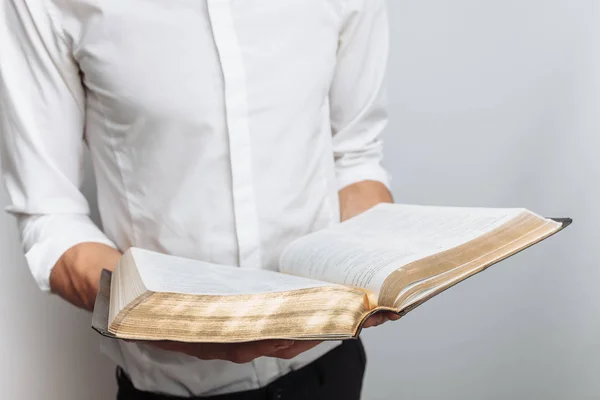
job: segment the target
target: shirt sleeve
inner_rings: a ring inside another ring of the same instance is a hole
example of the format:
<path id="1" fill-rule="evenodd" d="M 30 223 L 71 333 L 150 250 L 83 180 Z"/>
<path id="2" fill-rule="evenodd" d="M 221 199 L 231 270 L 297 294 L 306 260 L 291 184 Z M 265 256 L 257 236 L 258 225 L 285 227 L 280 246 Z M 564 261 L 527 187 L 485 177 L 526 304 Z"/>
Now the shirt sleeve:
<path id="1" fill-rule="evenodd" d="M 330 114 L 333 137 L 333 147 L 338 185 L 340 189 L 354 183 L 365 180 L 379 181 L 389 188 L 391 178 L 381 164 L 383 154 L 381 134 L 387 124 L 386 95 L 386 76 L 389 42 L 389 27 L 385 0 L 346 1 L 348 9 L 346 18 L 340 34 L 336 68 L 330 92 Z"/>
<path id="2" fill-rule="evenodd" d="M 49 291 L 49 278 L 52 269 L 64 252 L 78 243 L 95 242 L 115 246 L 89 218 L 89 205 L 79 189 L 83 176 L 82 158 L 84 147 L 84 93 L 77 64 L 72 58 L 67 42 L 56 33 L 56 21 L 43 9 L 41 0 L 5 0 L 0 3 L 0 156 L 3 174 L 10 201 L 7 211 L 16 216 L 28 264 L 37 283 L 42 290 Z"/>

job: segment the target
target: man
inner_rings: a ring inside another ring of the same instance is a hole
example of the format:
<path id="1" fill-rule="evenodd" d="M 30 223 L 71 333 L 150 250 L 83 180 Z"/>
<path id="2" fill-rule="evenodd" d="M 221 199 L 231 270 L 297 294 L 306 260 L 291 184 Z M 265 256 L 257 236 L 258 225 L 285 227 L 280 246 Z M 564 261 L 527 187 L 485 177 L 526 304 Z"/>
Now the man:
<path id="1" fill-rule="evenodd" d="M 121 253 L 132 246 L 243 268 L 276 269 L 279 252 L 293 239 L 354 216 L 380 202 L 391 202 L 386 173 L 380 165 L 382 150 L 379 136 L 386 123 L 384 86 L 388 44 L 388 25 L 384 0 L 178 0 L 163 1 L 119 0 L 5 0 L 0 7 L 0 92 L 3 171 L 12 203 L 7 210 L 17 217 L 28 264 L 40 288 L 57 294 L 75 305 L 92 310 L 101 269 L 112 269 Z M 119 399 L 150 399 L 216 396 L 223 399 L 295 398 L 359 398 L 365 362 L 360 341 L 313 343 L 278 341 L 222 345 L 169 343 L 149 344 L 106 340 L 102 347 L 118 365 Z M 89 147 L 95 171 L 103 230 L 95 226 L 88 217 L 89 207 L 80 191 L 84 142 Z M 368 322 L 375 326 L 386 317 Z"/>

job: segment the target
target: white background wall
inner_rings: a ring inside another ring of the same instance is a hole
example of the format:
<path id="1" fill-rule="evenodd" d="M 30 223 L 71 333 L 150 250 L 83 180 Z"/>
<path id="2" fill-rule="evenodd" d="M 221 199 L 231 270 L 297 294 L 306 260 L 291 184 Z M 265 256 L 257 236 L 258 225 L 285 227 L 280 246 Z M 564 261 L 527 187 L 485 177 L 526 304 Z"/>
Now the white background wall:
<path id="1" fill-rule="evenodd" d="M 390 0 L 393 41 L 390 76 L 392 122 L 387 134 L 387 165 L 395 177 L 394 192 L 397 202 L 484 206 L 524 206 L 548 216 L 572 216 L 576 222 L 568 230 L 437 297 L 397 323 L 366 331 L 364 336 L 370 357 L 364 399 L 584 399 L 600 397 L 600 289 L 600 250 L 600 163 L 596 155 L 600 150 L 600 2 L 596 0 L 428 0 L 408 1 Z M 39 293 L 24 263 L 13 219 L 0 214 L 0 327 L 0 399 L 108 399 L 114 396 L 113 367 L 98 351 L 98 339 L 89 327 L 90 316 L 53 297 Z M 93 199 L 93 181 L 86 183 L 85 192 Z M 0 189 L 0 206 L 7 203 L 6 193 Z"/>

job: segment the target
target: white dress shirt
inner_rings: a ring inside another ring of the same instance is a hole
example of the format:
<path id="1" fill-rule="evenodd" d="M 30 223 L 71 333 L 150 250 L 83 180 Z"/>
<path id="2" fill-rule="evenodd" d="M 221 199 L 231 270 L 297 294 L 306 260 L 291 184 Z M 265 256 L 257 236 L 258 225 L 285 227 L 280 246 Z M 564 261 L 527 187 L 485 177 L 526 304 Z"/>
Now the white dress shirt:
<path id="1" fill-rule="evenodd" d="M 12 204 L 7 208 L 18 220 L 27 261 L 40 288 L 48 291 L 50 271 L 65 250 L 81 242 L 101 242 L 123 250 L 135 246 L 185 257 L 248 268 L 277 269 L 277 258 L 284 246 L 297 237 L 339 222 L 338 189 L 355 182 L 372 179 L 387 184 L 387 174 L 381 166 L 382 149 L 379 137 L 386 123 L 384 84 L 388 45 L 388 24 L 384 0 L 2 0 L 0 10 L 0 123 L 3 173 Z M 257 388 L 316 359 L 338 343 L 325 343 L 291 361 L 263 357 L 243 366 L 224 361 L 205 361 L 151 347 L 106 339 L 103 346 L 112 359 L 125 369 L 138 389 L 180 395 L 209 395 Z M 89 206 L 79 189 L 82 178 L 82 156 L 85 144 L 89 147 L 95 171 L 102 230 L 89 219 Z"/>

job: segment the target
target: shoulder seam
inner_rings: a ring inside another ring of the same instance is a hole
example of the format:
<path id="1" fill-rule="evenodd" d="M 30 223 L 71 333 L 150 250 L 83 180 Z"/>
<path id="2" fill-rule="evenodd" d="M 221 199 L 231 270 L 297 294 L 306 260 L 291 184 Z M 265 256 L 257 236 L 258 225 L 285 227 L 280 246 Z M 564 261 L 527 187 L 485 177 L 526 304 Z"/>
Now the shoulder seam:
<path id="1" fill-rule="evenodd" d="M 43 8 L 47 15 L 50 21 L 50 28 L 52 32 L 65 47 L 69 52 L 69 56 L 74 60 L 72 60 L 76 65 L 73 55 L 73 48 L 72 43 L 69 42 L 66 37 L 61 16 L 57 9 L 51 4 L 51 0 L 39 0 L 43 4 Z M 66 77 L 62 76 L 68 89 L 76 103 L 81 113 L 85 114 L 85 106 L 77 100 L 77 95 L 73 91 Z"/>

